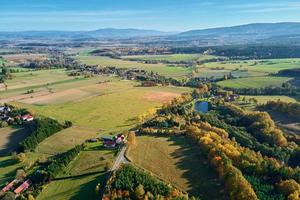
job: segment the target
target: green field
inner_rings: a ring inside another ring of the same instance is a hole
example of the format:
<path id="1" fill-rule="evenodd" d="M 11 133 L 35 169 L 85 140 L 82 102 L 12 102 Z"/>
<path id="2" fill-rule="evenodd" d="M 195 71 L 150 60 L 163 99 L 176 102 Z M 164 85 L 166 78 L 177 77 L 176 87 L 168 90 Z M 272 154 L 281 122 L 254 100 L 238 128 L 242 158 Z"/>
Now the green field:
<path id="1" fill-rule="evenodd" d="M 177 66 L 169 66 L 165 64 L 147 64 L 139 62 L 123 60 L 119 59 L 114 59 L 106 57 L 96 56 L 77 56 L 78 60 L 82 63 L 90 65 L 96 65 L 105 66 L 112 66 L 122 68 L 136 68 L 143 69 L 147 71 L 152 71 L 168 77 L 181 78 L 185 77 L 186 76 L 192 72 L 192 68 L 183 67 Z"/>
<path id="2" fill-rule="evenodd" d="M 214 199 L 223 199 L 222 196 L 221 187 L 218 183 L 216 174 L 210 167 L 208 162 L 206 156 L 202 155 L 200 150 L 195 146 L 191 145 L 184 137 L 172 137 L 138 136 L 137 139 L 136 146 L 129 150 L 129 158 L 138 166 L 150 171 L 166 181 L 190 193 L 190 194 L 198 196 L 205 200 Z"/>
<path id="3" fill-rule="evenodd" d="M 148 61 L 167 62 L 172 63 L 184 61 L 184 62 L 193 61 L 201 61 L 208 60 L 213 58 L 217 58 L 215 56 L 198 54 L 170 54 L 168 55 L 151 55 L 143 56 L 145 55 L 131 56 L 124 56 L 121 58 L 126 60 L 141 61 Z"/>
<path id="4" fill-rule="evenodd" d="M 30 71 L 17 73 L 13 73 L 13 78 L 9 80 L 6 81 L 7 87 L 8 85 L 7 89 L 11 90 L 16 89 L 29 87 L 42 85 L 49 84 L 61 81 L 70 80 L 75 78 L 73 77 L 68 76 L 65 70 L 61 69 L 53 69 L 55 70 L 50 70 Z"/>
<path id="5" fill-rule="evenodd" d="M 4 59 L 0 58 L 0 66 L 1 66 L 6 63 Z"/>
<path id="6" fill-rule="evenodd" d="M 10 127 L 6 127 L 4 128 L 0 128 L 0 156 L 3 155 L 10 155 L 11 152 L 16 151 L 17 148 L 18 150 L 18 146 L 19 142 L 23 141 L 30 133 L 27 128 L 20 128 L 14 127 L 16 128 Z"/>
<path id="7" fill-rule="evenodd" d="M 252 60 L 238 61 L 234 61 L 218 62 L 206 63 L 204 66 L 207 68 L 223 68 L 227 70 L 235 70 L 264 73 L 276 73 L 281 70 L 287 69 L 296 68 L 300 66 L 300 59 L 270 59 L 266 60 Z"/>
<path id="8" fill-rule="evenodd" d="M 294 99 L 294 98 L 286 96 L 269 96 L 264 95 L 260 96 L 244 96 L 247 98 L 245 99 L 254 98 L 259 101 L 257 102 L 260 104 L 264 104 L 268 102 L 269 101 L 275 101 L 279 100 L 285 102 L 289 102 L 293 103 L 298 101 Z"/>
<path id="9" fill-rule="evenodd" d="M 98 198 L 95 192 L 95 188 L 97 184 L 102 182 L 105 176 L 104 168 L 107 162 L 112 162 L 114 158 L 115 152 L 112 150 L 103 150 L 101 142 L 95 144 L 89 144 L 87 149 L 80 153 L 80 155 L 72 162 L 70 164 L 68 168 L 65 172 L 61 174 L 61 177 L 71 177 L 61 180 L 52 181 L 50 184 L 48 184 L 41 194 L 36 198 L 39 200 L 46 200 L 50 199 L 53 200 L 72 199 L 77 200 L 81 199 L 94 200 Z M 88 175 L 92 172 L 99 172 L 93 175 Z"/>
<path id="10" fill-rule="evenodd" d="M 217 84 L 220 86 L 228 88 L 262 88 L 270 86 L 281 86 L 283 83 L 288 81 L 292 79 L 288 78 L 282 77 L 247 77 L 249 78 L 244 78 L 232 79 L 218 82 Z"/>
<path id="11" fill-rule="evenodd" d="M 118 84 L 118 90 L 103 95 L 90 98 L 83 101 L 62 103 L 61 104 L 45 105 L 37 105 L 18 103 L 19 106 L 27 108 L 33 112 L 42 115 L 55 118 L 61 121 L 67 120 L 71 120 L 75 125 L 79 126 L 104 129 L 106 131 L 115 131 L 124 130 L 129 128 L 136 124 L 135 117 L 146 112 L 148 109 L 157 107 L 162 104 L 159 99 L 161 94 L 172 95 L 176 95 L 190 90 L 187 88 L 163 87 L 148 88 L 136 87 L 136 82 L 126 81 L 120 81 L 113 84 Z M 150 95 L 159 97 L 158 98 L 150 99 L 146 97 Z"/>
<path id="12" fill-rule="evenodd" d="M 10 101 L 20 101 L 25 103 L 46 104 L 53 104 L 84 99 L 90 97 L 101 95 L 106 87 L 107 83 L 103 83 L 103 82 L 116 79 L 112 77 L 107 77 L 97 76 L 90 78 L 77 77 L 75 78 L 67 75 L 66 71 L 62 70 L 45 70 L 43 71 L 25 72 L 15 73 L 16 76 L 11 80 L 7 80 L 7 90 L 0 88 L 0 96 L 1 94 L 0 102 L 4 103 Z M 34 92 L 29 94 L 25 94 L 30 90 L 34 90 Z M 109 88 L 115 88 L 112 84 Z"/>
<path id="13" fill-rule="evenodd" d="M 73 126 L 73 127 L 66 129 L 63 130 L 55 134 L 48 138 L 38 145 L 36 152 L 44 154 L 53 155 L 64 152 L 72 148 L 76 145 L 84 143 L 87 139 L 94 138 L 98 136 L 98 133 L 96 129 L 89 128 L 83 127 Z"/>
<path id="14" fill-rule="evenodd" d="M 22 165 L 14 160 L 13 160 L 11 156 L 7 156 L 5 157 L 0 157 L 0 187 L 10 181 L 14 179 L 16 174 L 16 170 L 20 168 L 21 168 Z"/>

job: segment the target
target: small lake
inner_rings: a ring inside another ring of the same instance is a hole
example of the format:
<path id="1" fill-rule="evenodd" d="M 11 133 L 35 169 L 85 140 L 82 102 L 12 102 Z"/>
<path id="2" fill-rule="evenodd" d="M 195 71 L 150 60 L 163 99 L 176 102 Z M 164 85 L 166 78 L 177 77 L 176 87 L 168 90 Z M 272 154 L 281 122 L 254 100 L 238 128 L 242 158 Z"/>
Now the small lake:
<path id="1" fill-rule="evenodd" d="M 209 111 L 209 103 L 206 101 L 197 101 L 195 104 L 194 109 L 199 112 L 206 113 Z"/>

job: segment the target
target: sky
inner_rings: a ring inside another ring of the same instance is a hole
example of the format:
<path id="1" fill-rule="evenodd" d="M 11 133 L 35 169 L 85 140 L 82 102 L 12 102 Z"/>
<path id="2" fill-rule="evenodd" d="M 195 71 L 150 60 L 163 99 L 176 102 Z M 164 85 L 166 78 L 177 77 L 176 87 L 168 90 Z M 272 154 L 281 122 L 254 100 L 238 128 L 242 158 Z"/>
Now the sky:
<path id="1" fill-rule="evenodd" d="M 128 28 L 151 29 L 166 31 L 185 31 L 195 29 L 200 29 L 229 26 L 253 23 L 280 22 L 300 22 L 300 0 L 191 0 L 0 0 L 0 31 L 48 30 L 94 30 L 102 28 Z"/>

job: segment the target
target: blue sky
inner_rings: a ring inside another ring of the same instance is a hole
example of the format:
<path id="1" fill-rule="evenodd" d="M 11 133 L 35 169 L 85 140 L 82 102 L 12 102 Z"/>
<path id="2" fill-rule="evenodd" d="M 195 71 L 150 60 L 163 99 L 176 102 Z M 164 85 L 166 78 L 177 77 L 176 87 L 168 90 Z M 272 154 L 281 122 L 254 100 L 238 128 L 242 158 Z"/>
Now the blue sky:
<path id="1" fill-rule="evenodd" d="M 194 29 L 200 29 L 235 25 L 260 22 L 284 22 L 289 21 L 296 22 L 300 21 L 300 1 L 292 0 L 191 0 L 8 0 L 0 0 L 0 31 L 44 30 L 91 30 L 110 27 L 115 28 L 133 28 L 154 29 L 166 31 L 182 31 Z"/>

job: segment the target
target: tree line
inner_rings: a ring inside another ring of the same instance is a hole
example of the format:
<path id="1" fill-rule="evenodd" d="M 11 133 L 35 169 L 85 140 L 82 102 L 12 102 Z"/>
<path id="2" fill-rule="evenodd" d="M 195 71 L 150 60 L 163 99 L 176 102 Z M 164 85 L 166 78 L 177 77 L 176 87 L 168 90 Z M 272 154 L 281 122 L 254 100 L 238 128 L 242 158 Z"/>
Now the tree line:
<path id="1" fill-rule="evenodd" d="M 57 120 L 50 118 L 40 117 L 42 118 L 36 118 L 30 126 L 32 133 L 21 142 L 20 144 L 22 151 L 30 150 L 34 150 L 40 142 L 41 142 L 52 135 L 60 131 L 65 128 L 72 126 L 72 122 L 68 121 L 67 120 L 64 124 L 60 124 Z"/>
<path id="2" fill-rule="evenodd" d="M 275 125 L 271 118 L 265 112 L 246 112 L 237 107 L 224 103 L 212 104 L 210 113 L 204 114 L 196 112 L 193 108 L 193 95 L 185 94 L 185 95 L 172 101 L 171 103 L 165 105 L 157 112 L 157 116 L 143 124 L 139 130 L 139 134 L 151 134 L 178 135 L 192 138 L 199 146 L 207 156 L 210 164 L 213 166 L 221 181 L 225 186 L 231 199 L 282 199 L 283 196 L 292 200 L 299 198 L 297 190 L 292 190 L 283 191 L 280 186 L 286 181 L 293 181 L 298 188 L 300 181 L 300 168 L 294 165 L 299 157 L 299 148 L 297 144 L 287 141 L 283 134 Z M 196 96 L 204 96 L 207 90 L 202 92 L 198 92 Z"/>

